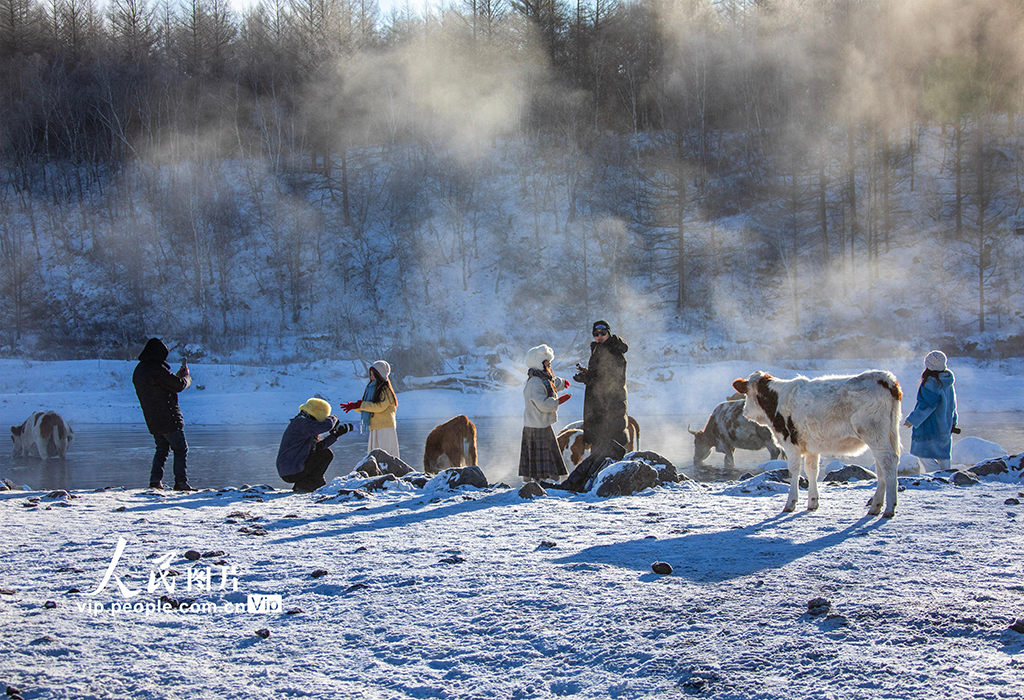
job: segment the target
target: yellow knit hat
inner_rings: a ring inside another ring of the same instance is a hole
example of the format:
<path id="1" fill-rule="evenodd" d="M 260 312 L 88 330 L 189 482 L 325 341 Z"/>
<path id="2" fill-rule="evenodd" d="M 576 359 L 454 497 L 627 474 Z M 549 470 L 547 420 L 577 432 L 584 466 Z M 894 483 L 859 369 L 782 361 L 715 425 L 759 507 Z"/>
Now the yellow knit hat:
<path id="1" fill-rule="evenodd" d="M 300 406 L 300 411 L 304 411 L 318 421 L 323 421 L 330 415 L 331 405 L 325 400 L 318 398 L 310 398 L 307 402 Z"/>

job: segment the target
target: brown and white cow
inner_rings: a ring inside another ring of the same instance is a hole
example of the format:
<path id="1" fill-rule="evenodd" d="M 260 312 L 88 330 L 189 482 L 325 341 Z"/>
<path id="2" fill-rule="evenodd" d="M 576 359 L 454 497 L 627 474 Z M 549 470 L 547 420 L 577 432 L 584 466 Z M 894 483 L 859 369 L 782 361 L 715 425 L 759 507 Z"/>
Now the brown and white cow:
<path id="1" fill-rule="evenodd" d="M 12 426 L 13 456 L 37 456 L 44 460 L 58 455 L 62 460 L 66 458 L 67 449 L 74 436 L 70 427 L 60 415 L 53 411 L 34 412 L 21 426 Z"/>
<path id="2" fill-rule="evenodd" d="M 577 421 L 566 426 L 556 436 L 556 440 L 563 457 L 568 459 L 574 465 L 578 465 L 587 455 L 592 446 L 583 439 L 582 421 Z M 640 427 L 638 421 L 631 416 L 627 416 L 629 442 L 624 446 L 627 453 L 640 449 Z"/>
<path id="3" fill-rule="evenodd" d="M 429 474 L 437 474 L 449 468 L 459 468 L 465 466 L 478 466 L 476 426 L 464 415 L 459 415 L 436 427 L 429 433 L 425 444 L 424 459 L 424 471 Z"/>
<path id="4" fill-rule="evenodd" d="M 790 379 L 780 379 L 759 371 L 733 382 L 733 388 L 745 395 L 744 416 L 771 429 L 776 439 L 786 452 L 790 476 L 790 491 L 784 512 L 794 511 L 797 502 L 801 460 L 809 483 L 808 510 L 817 509 L 819 499 L 817 480 L 820 454 L 857 455 L 870 448 L 878 468 L 876 491 L 869 501 L 869 514 L 876 515 L 881 511 L 884 493 L 885 509 L 883 517 L 893 517 L 897 499 L 897 468 L 901 449 L 899 432 L 902 392 L 895 376 L 888 371 L 872 370 L 853 376 L 830 376 L 812 379 L 800 376 Z"/>
<path id="5" fill-rule="evenodd" d="M 688 425 L 687 430 L 694 436 L 694 451 L 693 464 L 698 467 L 705 466 L 704 462 L 715 448 L 725 455 L 724 464 L 725 468 L 735 467 L 734 456 L 734 449 L 757 450 L 767 448 L 771 459 L 778 459 L 782 451 L 768 428 L 752 421 L 743 416 L 744 400 L 729 400 L 718 404 L 712 412 L 703 430 L 693 431 Z"/>

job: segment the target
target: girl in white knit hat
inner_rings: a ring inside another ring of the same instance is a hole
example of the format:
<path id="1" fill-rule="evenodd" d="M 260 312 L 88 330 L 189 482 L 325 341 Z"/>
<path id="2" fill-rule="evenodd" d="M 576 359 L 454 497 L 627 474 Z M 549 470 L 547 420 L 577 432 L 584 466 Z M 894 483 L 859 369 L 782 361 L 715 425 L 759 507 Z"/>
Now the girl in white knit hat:
<path id="1" fill-rule="evenodd" d="M 946 355 L 940 351 L 932 351 L 925 358 L 925 369 L 922 375 L 915 408 L 906 418 L 905 425 L 913 428 L 910 453 L 918 458 L 924 472 L 950 468 L 951 460 L 952 433 L 959 433 L 953 373 L 948 369 Z"/>
<path id="2" fill-rule="evenodd" d="M 572 394 L 565 394 L 559 397 L 558 392 L 568 387 L 568 381 L 554 376 L 551 369 L 551 362 L 554 358 L 553 350 L 545 344 L 529 349 L 525 357 L 528 370 L 528 377 L 524 390 L 525 408 L 519 474 L 525 481 L 538 480 L 550 480 L 557 481 L 568 474 L 552 426 L 557 420 L 557 407 L 570 398 Z"/>
<path id="3" fill-rule="evenodd" d="M 383 360 L 377 360 L 368 369 L 369 382 L 365 388 L 363 400 L 339 404 L 346 413 L 352 410 L 361 411 L 363 431 L 369 430 L 368 453 L 380 448 L 396 458 L 400 457 L 396 426 L 397 397 L 389 378 L 391 370 L 390 364 Z"/>

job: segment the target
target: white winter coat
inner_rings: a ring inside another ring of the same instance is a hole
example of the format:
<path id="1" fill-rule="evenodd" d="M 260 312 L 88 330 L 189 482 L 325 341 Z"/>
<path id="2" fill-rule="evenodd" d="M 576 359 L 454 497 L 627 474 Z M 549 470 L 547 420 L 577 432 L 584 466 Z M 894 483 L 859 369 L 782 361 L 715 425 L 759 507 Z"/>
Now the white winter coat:
<path id="1" fill-rule="evenodd" d="M 553 383 L 556 390 L 556 397 L 548 397 L 545 386 L 546 382 L 540 378 L 531 376 L 527 380 L 524 390 L 525 409 L 524 414 L 524 427 L 531 428 L 546 428 L 557 422 L 557 413 L 558 407 L 557 392 L 566 388 L 567 384 L 564 379 L 555 376 Z"/>

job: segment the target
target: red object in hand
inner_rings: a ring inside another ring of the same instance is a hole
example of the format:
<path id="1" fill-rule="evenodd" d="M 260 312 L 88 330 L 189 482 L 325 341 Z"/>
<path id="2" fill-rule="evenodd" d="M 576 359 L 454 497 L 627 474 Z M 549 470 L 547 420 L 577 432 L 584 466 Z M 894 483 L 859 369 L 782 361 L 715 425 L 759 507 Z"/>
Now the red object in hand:
<path id="1" fill-rule="evenodd" d="M 571 394 L 565 394 L 559 397 L 558 398 L 558 404 L 560 405 L 569 400 L 572 396 Z"/>
<path id="2" fill-rule="evenodd" d="M 565 386 L 564 388 L 568 388 L 570 386 L 570 382 L 567 380 L 563 379 Z"/>
<path id="3" fill-rule="evenodd" d="M 352 411 L 353 410 L 359 408 L 361 404 L 361 400 L 357 401 L 339 404 L 345 413 Z"/>

